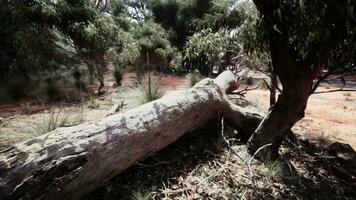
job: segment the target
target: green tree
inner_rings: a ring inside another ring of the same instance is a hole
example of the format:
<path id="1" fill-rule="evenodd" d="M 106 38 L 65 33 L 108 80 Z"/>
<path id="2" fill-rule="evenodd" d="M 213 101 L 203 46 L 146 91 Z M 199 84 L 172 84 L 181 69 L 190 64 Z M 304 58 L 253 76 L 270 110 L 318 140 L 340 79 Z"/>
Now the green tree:
<path id="1" fill-rule="evenodd" d="M 273 70 L 279 78 L 283 88 L 282 92 L 277 101 L 269 110 L 268 114 L 263 120 L 252 136 L 249 140 L 247 145 L 250 152 L 253 153 L 266 144 L 271 144 L 273 145 L 264 149 L 265 154 L 264 157 L 274 159 L 278 154 L 278 150 L 280 145 L 287 133 L 294 125 L 298 121 L 303 118 L 309 96 L 314 92 L 322 80 L 331 75 L 350 75 L 356 71 L 355 62 L 356 54 L 356 22 L 354 14 L 355 1 L 340 0 L 316 0 L 312 1 L 296 0 L 291 1 L 263 0 L 253 0 L 260 14 L 260 18 L 268 47 L 271 57 Z"/>
<path id="2" fill-rule="evenodd" d="M 171 33 L 170 40 L 174 46 L 181 50 L 184 46 L 188 38 L 198 31 L 205 29 L 210 28 L 216 31 L 221 28 L 233 28 L 239 25 L 240 19 L 237 11 L 233 9 L 229 0 L 193 0 L 189 1 L 183 0 L 150 0 L 148 3 L 154 20 Z"/>
<path id="3" fill-rule="evenodd" d="M 222 54 L 226 53 L 228 50 L 230 40 L 227 32 L 222 30 L 215 32 L 212 31 L 212 29 L 205 29 L 201 31 L 194 34 L 189 40 L 186 45 L 185 50 L 185 58 L 191 61 L 193 60 L 206 59 L 208 66 L 208 73 L 210 78 L 212 75 L 212 71 L 213 67 L 220 59 Z"/>
<path id="4" fill-rule="evenodd" d="M 171 45 L 170 41 L 167 38 L 167 32 L 158 24 L 150 20 L 144 21 L 138 23 L 133 31 L 134 38 L 137 39 L 139 45 L 141 50 L 141 54 L 140 58 L 141 64 L 145 65 L 147 70 L 152 70 L 154 66 L 166 66 L 169 62 L 170 57 L 174 54 L 174 49 Z"/>

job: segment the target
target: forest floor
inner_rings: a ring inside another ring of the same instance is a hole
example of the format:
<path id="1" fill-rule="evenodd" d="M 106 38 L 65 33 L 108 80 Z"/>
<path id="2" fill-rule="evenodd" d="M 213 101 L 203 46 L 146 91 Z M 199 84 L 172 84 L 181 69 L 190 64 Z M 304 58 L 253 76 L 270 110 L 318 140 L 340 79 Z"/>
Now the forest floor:
<path id="1" fill-rule="evenodd" d="M 189 133 L 172 145 L 124 172 L 86 198 L 90 200 L 133 199 L 137 200 L 148 199 L 356 199 L 356 167 L 355 160 L 356 156 L 348 146 L 339 144 L 328 146 L 334 142 L 341 142 L 350 144 L 356 149 L 356 93 L 346 92 L 339 92 L 328 94 L 316 94 L 310 98 L 305 118 L 294 127 L 297 138 L 288 138 L 281 148 L 281 159 L 275 162 L 267 163 L 254 162 L 250 165 L 246 164 L 250 159 L 244 146 L 231 139 L 232 132 L 227 125 L 223 133 L 213 124 L 209 127 Z M 105 117 L 112 106 L 116 104 L 122 104 L 121 112 L 139 105 L 138 98 L 140 94 L 136 86 L 137 81 L 133 73 L 124 76 L 123 86 L 118 89 L 110 86 L 115 84 L 113 80 L 108 79 L 107 89 L 109 93 L 101 97 L 87 99 L 81 103 L 64 103 L 57 105 L 53 108 L 35 101 L 25 100 L 21 102 L 0 105 L 0 149 L 17 142 L 22 141 L 40 134 L 37 129 L 47 122 L 53 112 L 62 120 L 65 126 L 69 126 Z M 260 89 L 251 91 L 246 94 L 246 99 L 263 111 L 267 112 L 269 101 L 269 94 L 267 90 Z M 163 76 L 159 79 L 168 92 L 187 88 L 187 81 L 185 77 Z M 326 86 L 319 89 L 326 90 Z"/>

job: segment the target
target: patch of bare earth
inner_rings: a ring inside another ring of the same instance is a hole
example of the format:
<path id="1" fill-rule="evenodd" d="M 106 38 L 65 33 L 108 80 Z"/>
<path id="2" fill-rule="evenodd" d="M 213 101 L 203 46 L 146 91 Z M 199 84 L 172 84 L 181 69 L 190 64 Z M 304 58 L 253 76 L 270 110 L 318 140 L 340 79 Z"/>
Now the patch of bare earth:
<path id="1" fill-rule="evenodd" d="M 337 141 L 350 144 L 356 150 L 356 92 L 335 92 L 331 93 L 315 94 L 310 97 L 304 119 L 297 123 L 294 129 L 296 133 L 312 139 L 318 139 L 321 137 L 325 137 L 333 141 Z M 254 90 L 248 92 L 246 96 L 247 100 L 251 101 L 256 105 L 262 108 L 267 111 L 269 104 L 269 92 L 265 90 Z M 325 91 L 326 87 L 322 87 L 317 91 Z"/>

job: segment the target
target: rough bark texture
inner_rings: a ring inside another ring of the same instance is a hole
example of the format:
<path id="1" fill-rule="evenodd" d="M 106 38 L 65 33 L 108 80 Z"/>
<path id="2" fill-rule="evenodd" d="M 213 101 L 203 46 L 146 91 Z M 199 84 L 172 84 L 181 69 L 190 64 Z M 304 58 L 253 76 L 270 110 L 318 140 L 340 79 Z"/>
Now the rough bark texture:
<path id="1" fill-rule="evenodd" d="M 252 130 L 245 128 L 247 124 L 258 124 L 261 117 L 230 103 L 226 97 L 226 92 L 232 89 L 237 84 L 234 75 L 229 71 L 224 73 L 214 80 L 207 78 L 191 89 L 167 95 L 160 99 L 133 109 L 125 113 L 113 115 L 97 121 L 83 124 L 75 127 L 61 128 L 39 137 L 20 143 L 0 152 L 0 199 L 68 199 L 75 200 L 92 191 L 119 173 L 146 157 L 170 144 L 186 133 L 206 123 L 211 117 L 215 117 L 219 113 L 226 113 L 226 117 L 231 121 L 238 130 L 247 134 L 252 134 Z"/>
<path id="2" fill-rule="evenodd" d="M 313 69 L 312 64 L 318 66 L 313 59 L 304 61 L 296 58 L 296 49 L 292 48 L 289 42 L 287 27 L 288 22 L 283 18 L 278 21 L 274 13 L 279 5 L 279 1 L 273 0 L 253 0 L 258 10 L 265 16 L 264 21 L 269 24 L 268 34 L 269 40 L 269 47 L 272 61 L 273 71 L 278 77 L 282 84 L 283 90 L 276 103 L 270 107 L 268 114 L 263 120 L 247 143 L 248 149 L 251 154 L 255 153 L 260 148 L 267 144 L 273 144 L 260 152 L 264 159 L 269 159 L 273 160 L 277 158 L 278 154 L 278 150 L 282 141 L 296 122 L 303 118 L 308 99 L 311 93 L 311 89 L 313 85 L 313 81 L 316 77 L 317 73 L 317 68 Z M 279 26 L 280 32 L 273 29 L 272 18 L 279 22 L 280 28 Z"/>
<path id="3" fill-rule="evenodd" d="M 268 114 L 263 120 L 247 143 L 251 155 L 261 147 L 267 144 L 274 144 L 261 152 L 265 158 L 273 160 L 277 158 L 278 154 L 278 150 L 282 141 L 294 124 L 304 117 L 304 113 L 316 73 L 307 63 L 296 61 L 289 47 L 288 42 L 285 38 L 281 37 L 279 33 L 272 32 L 270 35 L 270 48 L 273 66 L 275 72 L 278 76 L 283 86 L 283 90 L 276 103 L 270 107 Z"/>

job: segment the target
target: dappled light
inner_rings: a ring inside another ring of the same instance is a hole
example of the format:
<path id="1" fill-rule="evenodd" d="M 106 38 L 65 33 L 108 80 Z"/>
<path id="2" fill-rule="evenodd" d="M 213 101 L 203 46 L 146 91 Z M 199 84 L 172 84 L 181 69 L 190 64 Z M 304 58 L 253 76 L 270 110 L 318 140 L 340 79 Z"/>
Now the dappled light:
<path id="1" fill-rule="evenodd" d="M 292 1 L 262 0 L 43 0 L 13 1 L 1 0 L 0 5 L 0 152 L 0 199 L 102 200 L 255 199 L 356 199 L 356 192 L 356 33 L 355 1 L 337 0 Z"/>

